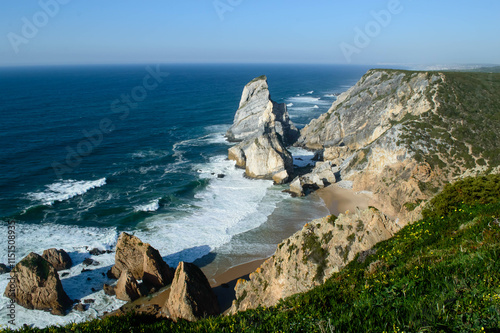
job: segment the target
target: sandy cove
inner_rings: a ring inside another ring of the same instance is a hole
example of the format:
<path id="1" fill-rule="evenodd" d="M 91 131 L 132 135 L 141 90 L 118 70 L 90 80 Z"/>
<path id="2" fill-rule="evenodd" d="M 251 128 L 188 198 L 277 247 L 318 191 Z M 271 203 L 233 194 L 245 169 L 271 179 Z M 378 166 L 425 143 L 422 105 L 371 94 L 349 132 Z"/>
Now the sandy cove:
<path id="1" fill-rule="evenodd" d="M 219 301 L 219 304 L 222 312 L 226 312 L 230 307 L 235 297 L 234 288 L 237 280 L 241 278 L 248 279 L 248 275 L 257 269 L 266 259 L 260 259 L 232 267 L 222 268 L 218 267 L 216 270 L 209 264 L 201 269 L 206 275 Z M 331 214 L 338 215 L 341 213 L 348 213 L 356 210 L 356 208 L 363 209 L 367 209 L 370 201 L 370 196 L 365 193 L 358 193 L 350 189 L 343 188 L 336 184 L 333 184 L 312 194 L 320 197 Z M 122 313 L 130 311 L 143 312 L 150 312 L 153 307 L 162 307 L 168 298 L 169 294 L 169 287 L 158 292 L 126 304 L 120 309 L 110 314 Z"/>

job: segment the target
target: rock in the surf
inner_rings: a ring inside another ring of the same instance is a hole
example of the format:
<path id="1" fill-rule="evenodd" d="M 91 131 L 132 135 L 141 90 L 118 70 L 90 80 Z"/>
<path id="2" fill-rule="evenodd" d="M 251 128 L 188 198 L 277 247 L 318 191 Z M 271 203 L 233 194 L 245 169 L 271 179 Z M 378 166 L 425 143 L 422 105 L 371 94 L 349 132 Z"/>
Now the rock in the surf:
<path id="1" fill-rule="evenodd" d="M 26 308 L 48 311 L 55 315 L 65 315 L 66 311 L 71 307 L 72 302 L 65 292 L 63 288 L 56 269 L 46 260 L 38 254 L 31 252 L 16 265 L 14 270 L 10 273 L 12 278 L 9 282 L 3 295 L 13 300 L 18 304 Z"/>
<path id="2" fill-rule="evenodd" d="M 50 263 L 51 263 L 54 268 L 58 271 L 68 269 L 72 266 L 72 261 L 69 255 L 62 249 L 51 248 L 43 251 L 42 257 Z"/>
<path id="3" fill-rule="evenodd" d="M 108 276 L 116 279 L 120 277 L 122 272 L 127 271 L 137 280 L 142 280 L 144 284 L 149 287 L 160 288 L 171 283 L 173 276 L 173 271 L 165 262 L 158 251 L 149 244 L 143 242 L 138 238 L 122 231 L 118 239 L 115 256 L 115 264 L 109 272 Z"/>
<path id="4" fill-rule="evenodd" d="M 266 76 L 261 76 L 254 79 L 244 87 L 238 109 L 235 115 L 233 124 L 226 134 L 228 140 L 238 142 L 260 136 L 266 132 L 268 128 L 273 129 L 281 138 L 284 144 L 288 146 L 294 143 L 299 136 L 299 132 L 290 120 L 286 105 L 277 103 L 271 100 L 269 89 Z"/>

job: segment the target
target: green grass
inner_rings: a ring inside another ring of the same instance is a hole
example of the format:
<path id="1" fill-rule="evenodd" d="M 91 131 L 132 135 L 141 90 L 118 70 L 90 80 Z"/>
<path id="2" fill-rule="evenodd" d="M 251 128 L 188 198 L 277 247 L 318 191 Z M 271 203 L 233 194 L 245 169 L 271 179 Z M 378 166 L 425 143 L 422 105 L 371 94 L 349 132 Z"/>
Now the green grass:
<path id="1" fill-rule="evenodd" d="M 335 274 L 324 284 L 306 293 L 295 295 L 282 301 L 275 307 L 245 311 L 237 315 L 204 319 L 194 323 L 183 321 L 176 323 L 147 316 L 128 315 L 61 327 L 51 327 L 43 330 L 24 328 L 20 332 L 261 332 L 500 332 L 500 192 L 484 191 L 479 188 L 495 188 L 500 182 L 498 177 L 490 176 L 466 180 L 453 186 L 447 186 L 427 207 L 430 213 L 423 219 L 404 228 L 392 238 L 376 245 L 376 250 L 363 261 L 354 259 L 340 272 Z M 444 211 L 437 208 L 445 199 L 451 202 Z"/>

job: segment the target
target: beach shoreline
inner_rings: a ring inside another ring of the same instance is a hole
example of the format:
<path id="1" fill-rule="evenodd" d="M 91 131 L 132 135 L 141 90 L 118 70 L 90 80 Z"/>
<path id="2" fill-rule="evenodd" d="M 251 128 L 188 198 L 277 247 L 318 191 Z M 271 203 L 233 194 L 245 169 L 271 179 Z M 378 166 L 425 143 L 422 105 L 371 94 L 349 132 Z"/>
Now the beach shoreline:
<path id="1" fill-rule="evenodd" d="M 205 266 L 201 267 L 219 301 L 221 312 L 224 313 L 231 307 L 232 302 L 235 298 L 234 288 L 238 279 L 248 279 L 249 274 L 255 271 L 268 258 L 260 259 L 250 258 L 248 262 L 227 267 L 221 266 L 219 262 L 216 267 L 210 263 Z M 338 215 L 341 214 L 347 214 L 358 209 L 367 209 L 371 198 L 369 194 L 356 192 L 351 189 L 343 188 L 336 184 L 332 184 L 309 195 L 320 197 L 330 214 Z M 168 299 L 169 293 L 169 287 L 157 293 L 141 298 L 133 302 L 128 303 L 121 308 L 118 313 L 133 311 L 140 312 L 143 310 L 147 313 L 152 306 L 162 307 Z"/>

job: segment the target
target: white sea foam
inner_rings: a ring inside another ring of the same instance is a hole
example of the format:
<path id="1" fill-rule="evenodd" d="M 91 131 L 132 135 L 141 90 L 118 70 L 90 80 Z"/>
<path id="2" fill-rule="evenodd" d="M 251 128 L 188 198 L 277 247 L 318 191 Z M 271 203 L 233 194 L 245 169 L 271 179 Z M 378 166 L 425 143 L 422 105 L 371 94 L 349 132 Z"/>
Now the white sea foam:
<path id="1" fill-rule="evenodd" d="M 310 91 L 305 94 L 309 94 L 310 95 L 314 93 L 314 91 Z"/>
<path id="2" fill-rule="evenodd" d="M 334 94 L 325 94 L 324 97 L 330 98 L 334 98 L 338 96 Z"/>
<path id="3" fill-rule="evenodd" d="M 330 101 L 320 100 L 322 99 L 318 97 L 306 96 L 295 96 L 297 97 L 292 97 L 288 98 L 289 101 L 295 104 L 297 103 L 302 104 L 331 104 L 331 102 Z"/>
<path id="4" fill-rule="evenodd" d="M 318 109 L 320 107 L 318 105 L 314 105 L 313 107 L 314 109 Z"/>
<path id="5" fill-rule="evenodd" d="M 168 156 L 169 153 L 165 151 L 146 150 L 142 150 L 131 154 L 132 157 L 135 158 L 141 159 L 144 158 L 158 158 Z"/>
<path id="6" fill-rule="evenodd" d="M 66 180 L 47 185 L 45 191 L 38 192 L 28 193 L 28 197 L 33 200 L 45 205 L 51 205 L 58 201 L 62 201 L 70 199 L 76 196 L 81 195 L 94 188 L 97 188 L 106 185 L 106 178 L 102 178 L 94 181 L 86 181 Z"/>
<path id="7" fill-rule="evenodd" d="M 293 103 L 289 103 L 288 102 L 287 107 L 292 107 L 295 105 Z"/>
<path id="8" fill-rule="evenodd" d="M 228 161 L 225 155 L 211 158 L 209 163 L 194 166 L 195 170 L 198 170 L 200 178 L 209 178 L 210 182 L 205 190 L 195 195 L 194 207 L 188 209 L 177 215 L 169 214 L 159 214 L 149 218 L 142 222 L 136 235 L 158 249 L 163 255 L 167 255 L 167 263 L 174 265 L 180 260 L 192 261 L 229 242 L 233 236 L 257 227 L 264 223 L 273 211 L 277 203 L 288 196 L 272 186 L 272 181 L 248 179 L 244 177 L 241 169 L 236 169 L 233 161 Z M 218 178 L 221 173 L 224 177 Z"/>
<path id="9" fill-rule="evenodd" d="M 314 156 L 314 152 L 298 147 L 291 147 L 287 149 L 291 152 L 291 153 L 293 157 L 293 164 L 299 167 L 303 167 L 309 165 L 313 165 L 316 163 L 312 160 Z"/>
<path id="10" fill-rule="evenodd" d="M 139 211 L 148 212 L 152 212 L 157 211 L 160 207 L 159 203 L 159 199 L 157 199 L 147 204 L 142 205 L 134 206 L 134 211 L 139 212 Z"/>
<path id="11" fill-rule="evenodd" d="M 16 228 L 16 261 L 19 261 L 31 252 L 42 254 L 43 250 L 54 247 L 64 249 L 70 256 L 75 265 L 68 270 L 59 272 L 64 289 L 71 299 L 85 299 L 90 298 L 95 299 L 95 303 L 90 305 L 90 309 L 84 312 L 72 311 L 67 315 L 63 317 L 51 315 L 49 312 L 29 310 L 16 305 L 16 325 L 12 328 L 18 328 L 25 323 L 41 327 L 57 324 L 63 325 L 73 322 L 78 322 L 97 317 L 107 311 L 119 308 L 124 302 L 118 300 L 114 297 L 107 296 L 102 291 L 94 292 L 90 289 L 100 290 L 103 283 L 114 283 L 101 274 L 106 272 L 114 262 L 114 253 L 108 253 L 98 256 L 91 256 L 87 251 L 93 248 L 111 249 L 115 246 L 117 238 L 117 232 L 115 228 L 94 228 L 47 224 L 38 225 L 17 223 Z M 0 318 L 7 318 L 8 310 L 6 306 L 9 300 L 0 293 Z M 89 257 L 98 261 L 99 265 L 86 267 L 82 263 L 84 259 Z M 0 290 L 6 290 L 8 274 L 2 274 L 0 278 Z M 0 262 L 8 263 L 6 251 L 0 251 Z M 0 234 L 7 235 L 7 225 L 0 223 Z M 92 269 L 82 274 L 82 268 Z M 63 277 L 63 273 L 69 273 Z M 91 280 L 87 280 L 90 276 Z"/>

